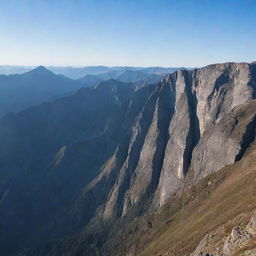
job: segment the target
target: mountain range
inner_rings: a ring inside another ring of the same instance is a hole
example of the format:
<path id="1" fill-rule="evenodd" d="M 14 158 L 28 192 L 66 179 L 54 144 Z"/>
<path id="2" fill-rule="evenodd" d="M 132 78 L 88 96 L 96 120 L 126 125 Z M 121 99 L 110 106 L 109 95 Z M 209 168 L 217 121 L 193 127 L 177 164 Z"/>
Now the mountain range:
<path id="1" fill-rule="evenodd" d="M 140 71 L 145 74 L 149 74 L 164 75 L 169 73 L 173 73 L 175 71 L 179 69 L 187 69 L 183 67 L 167 67 L 169 68 L 161 67 L 134 67 L 116 66 L 112 67 L 104 66 L 96 66 L 74 67 L 66 67 L 50 66 L 46 66 L 47 69 L 57 74 L 61 74 L 72 79 L 79 79 L 87 75 L 103 75 L 103 77 L 105 73 L 108 78 L 115 78 L 111 76 L 112 72 L 113 72 L 114 77 L 117 73 L 119 75 L 127 71 Z M 31 66 L 18 66 L 6 65 L 2 65 L 0 68 L 0 74 L 6 75 L 13 74 L 21 74 L 32 70 L 37 67 Z"/>
<path id="2" fill-rule="evenodd" d="M 31 67 L 1 66 L 0 71 L 5 72 L 5 75 L 0 75 L 0 116 L 10 112 L 18 112 L 30 106 L 39 104 L 49 100 L 53 100 L 62 96 L 72 93 L 82 87 L 90 87 L 106 80 L 114 79 L 123 82 L 134 83 L 134 87 L 138 88 L 151 83 L 157 83 L 169 72 L 174 72 L 175 68 L 140 68 L 118 67 L 111 68 L 102 66 L 79 68 L 66 68 L 50 67 L 50 69 L 40 66 L 31 70 Z M 65 76 L 63 74 L 73 78 L 80 75 L 85 75 L 78 79 L 72 79 Z M 8 74 L 11 72 L 17 72 L 21 74 Z M 28 71 L 24 73 L 25 70 L 30 70 Z"/>
<path id="3" fill-rule="evenodd" d="M 6 75 L 0 75 L 0 116 L 10 112 L 17 112 L 26 108 L 33 105 L 36 105 L 48 100 L 52 100 L 56 98 L 72 92 L 83 86 L 77 81 L 72 80 L 62 75 L 57 75 L 52 72 L 41 66 L 33 70 L 22 74 Z"/>
<path id="4" fill-rule="evenodd" d="M 108 70 L 98 66 L 98 74 L 88 74 L 75 81 L 41 67 L 20 75 L 0 76 L 0 87 L 5 93 L 2 113 L 15 112 L 3 115 L 0 122 L 0 254 L 7 256 L 89 256 L 135 256 L 140 255 L 185 256 L 200 256 L 255 255 L 256 249 L 256 169 L 255 165 L 256 149 L 256 63 L 222 63 L 191 70 L 180 69 L 170 74 L 149 70 Z M 23 99 L 31 92 L 30 102 Z M 11 81 L 15 80 L 16 87 L 10 88 Z M 23 102 L 7 106 L 13 96 L 13 103 Z"/>

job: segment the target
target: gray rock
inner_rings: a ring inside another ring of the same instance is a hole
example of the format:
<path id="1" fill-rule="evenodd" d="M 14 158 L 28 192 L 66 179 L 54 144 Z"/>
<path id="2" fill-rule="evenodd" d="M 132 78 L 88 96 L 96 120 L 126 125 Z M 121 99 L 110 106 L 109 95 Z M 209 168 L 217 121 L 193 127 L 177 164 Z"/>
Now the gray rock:
<path id="1" fill-rule="evenodd" d="M 120 216 L 124 216 L 130 207 L 137 205 L 145 198 L 153 193 L 152 209 L 156 209 L 166 203 L 170 198 L 184 189 L 189 185 L 196 183 L 204 177 L 240 159 L 249 145 L 255 138 L 256 112 L 254 97 L 256 89 L 255 82 L 255 66 L 245 63 L 226 63 L 213 65 L 190 71 L 183 70 L 176 72 L 162 80 L 158 85 L 152 95 L 148 98 L 142 111 L 138 116 L 132 130 L 126 159 L 118 171 L 117 182 L 112 188 L 105 206 L 105 216 L 114 216 L 116 211 Z"/>

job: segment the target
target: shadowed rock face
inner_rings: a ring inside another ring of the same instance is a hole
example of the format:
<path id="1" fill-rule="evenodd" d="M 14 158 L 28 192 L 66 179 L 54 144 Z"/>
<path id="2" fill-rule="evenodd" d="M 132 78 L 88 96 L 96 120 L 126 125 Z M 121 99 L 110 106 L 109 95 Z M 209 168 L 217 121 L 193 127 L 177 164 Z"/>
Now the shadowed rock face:
<path id="1" fill-rule="evenodd" d="M 223 167 L 241 159 L 249 145 L 255 140 L 256 112 L 256 68 L 254 64 L 240 63 L 226 63 L 213 65 L 191 71 L 181 70 L 166 77 L 159 83 L 134 90 L 132 85 L 121 83 L 111 80 L 103 83 L 94 88 L 82 89 L 75 94 L 52 103 L 47 103 L 4 118 L 0 123 L 0 163 L 1 171 L 0 218 L 3 230 L 7 235 L 0 239 L 4 254 L 14 255 L 26 247 L 37 245 L 53 238 L 60 238 L 73 235 L 80 231 L 90 222 L 126 216 L 129 211 L 142 205 L 147 201 L 148 205 L 146 211 L 159 208 L 180 192 L 199 181 L 207 175 L 217 171 Z M 39 255 L 51 255 L 46 252 Z"/>

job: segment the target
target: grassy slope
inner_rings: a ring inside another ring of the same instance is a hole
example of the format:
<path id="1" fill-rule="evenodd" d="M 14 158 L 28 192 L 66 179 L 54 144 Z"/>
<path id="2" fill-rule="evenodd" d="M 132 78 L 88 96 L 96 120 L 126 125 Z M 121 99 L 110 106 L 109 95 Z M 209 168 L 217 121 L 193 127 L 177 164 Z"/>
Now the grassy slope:
<path id="1" fill-rule="evenodd" d="M 237 216 L 242 213 L 248 213 L 256 208 L 256 145 L 255 143 L 240 161 L 204 178 L 203 180 L 183 193 L 181 197 L 177 197 L 172 200 L 161 209 L 149 215 L 138 217 L 138 212 L 134 213 L 130 212 L 127 217 L 115 220 L 109 223 L 97 225 L 98 230 L 94 229 L 73 239 L 64 240 L 60 242 L 62 250 L 60 250 L 57 243 L 49 252 L 46 245 L 46 247 L 36 253 L 33 250 L 29 253 L 23 255 L 44 255 L 46 249 L 49 255 L 68 255 L 127 256 L 133 255 L 134 250 L 136 256 L 159 256 L 165 254 L 173 256 L 185 256 L 192 252 L 206 233 L 213 231 L 221 225 L 225 226 L 224 236 L 228 235 L 233 227 L 228 222 Z M 242 255 L 243 251 L 247 249 L 252 249 L 256 247 L 256 243 L 249 243 L 247 247 L 239 251 L 235 256 Z"/>
<path id="2" fill-rule="evenodd" d="M 141 237 L 138 244 L 141 249 L 139 256 L 161 255 L 162 253 L 174 251 L 175 255 L 184 255 L 193 251 L 199 242 L 204 236 L 208 232 L 215 229 L 219 226 L 226 223 L 239 214 L 251 211 L 256 208 L 256 146 L 254 145 L 242 160 L 230 166 L 224 168 L 218 172 L 207 177 L 198 184 L 194 186 L 182 196 L 183 207 L 177 206 L 174 214 L 170 213 L 170 209 L 175 202 L 167 206 L 160 212 L 153 217 L 153 227 Z M 165 219 L 169 214 L 169 221 L 162 222 L 161 219 Z M 227 234 L 231 231 L 228 229 Z M 208 184 L 210 180 L 212 184 Z"/>

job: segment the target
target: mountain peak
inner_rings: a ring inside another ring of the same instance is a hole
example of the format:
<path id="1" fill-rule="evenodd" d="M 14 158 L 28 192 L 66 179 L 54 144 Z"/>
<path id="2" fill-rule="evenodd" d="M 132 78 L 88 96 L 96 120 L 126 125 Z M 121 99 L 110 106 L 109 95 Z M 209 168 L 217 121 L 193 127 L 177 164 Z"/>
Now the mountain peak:
<path id="1" fill-rule="evenodd" d="M 43 66 L 41 65 L 37 67 L 36 66 L 35 70 L 48 70 Z"/>
<path id="2" fill-rule="evenodd" d="M 43 66 L 39 66 L 29 72 L 27 73 L 40 74 L 53 74 L 53 72 L 47 69 Z"/>

